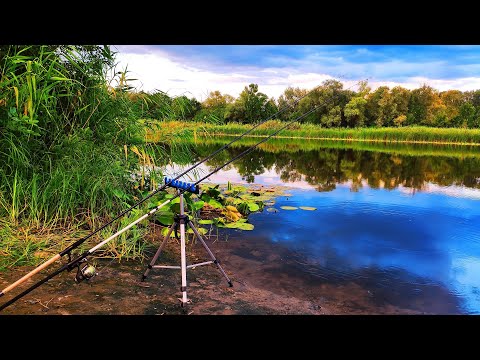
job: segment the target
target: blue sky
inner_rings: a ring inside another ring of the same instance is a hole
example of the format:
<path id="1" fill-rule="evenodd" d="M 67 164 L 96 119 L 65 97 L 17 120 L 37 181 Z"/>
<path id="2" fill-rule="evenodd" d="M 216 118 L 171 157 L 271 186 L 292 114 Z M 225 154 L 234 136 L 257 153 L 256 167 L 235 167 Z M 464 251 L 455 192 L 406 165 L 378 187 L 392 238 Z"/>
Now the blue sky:
<path id="1" fill-rule="evenodd" d="M 399 85 L 412 89 L 420 86 L 425 83 L 439 90 L 455 89 L 464 90 L 480 89 L 480 45 L 323 45 L 317 46 L 305 45 L 115 45 L 120 69 L 127 65 L 131 77 L 139 80 L 133 83 L 140 89 L 151 91 L 157 89 L 165 91 L 174 96 L 182 94 L 204 100 L 210 91 L 218 90 L 236 97 L 248 83 L 258 83 L 261 91 L 272 97 L 278 97 L 287 86 L 295 86 L 310 89 L 325 80 L 334 78 L 343 82 L 346 87 L 355 86 L 358 81 L 367 79 L 372 89 L 385 84 L 391 87 Z"/>

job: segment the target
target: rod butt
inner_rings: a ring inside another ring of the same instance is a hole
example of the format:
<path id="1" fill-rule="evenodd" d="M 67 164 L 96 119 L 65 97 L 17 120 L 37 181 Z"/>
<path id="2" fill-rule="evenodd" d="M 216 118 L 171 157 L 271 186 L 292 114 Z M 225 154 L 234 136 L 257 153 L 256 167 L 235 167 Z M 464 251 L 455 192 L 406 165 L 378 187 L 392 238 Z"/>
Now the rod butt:
<path id="1" fill-rule="evenodd" d="M 232 281 L 228 281 L 229 287 L 233 287 L 233 285 Z"/>

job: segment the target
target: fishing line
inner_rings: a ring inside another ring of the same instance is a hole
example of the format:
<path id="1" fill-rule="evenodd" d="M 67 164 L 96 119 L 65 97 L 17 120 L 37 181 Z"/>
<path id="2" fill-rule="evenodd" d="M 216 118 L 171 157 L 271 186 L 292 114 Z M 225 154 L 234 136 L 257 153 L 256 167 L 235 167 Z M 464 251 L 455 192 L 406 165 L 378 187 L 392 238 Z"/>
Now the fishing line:
<path id="1" fill-rule="evenodd" d="M 77 266 L 78 269 L 77 276 L 82 272 L 80 266 L 82 262 L 86 262 L 86 257 L 92 254 L 98 249 L 132 227 L 150 216 L 182 194 L 189 189 L 179 189 L 176 195 L 157 206 L 113 235 L 86 251 L 72 261 L 70 252 L 73 248 L 72 245 L 43 264 L 39 266 L 40 270 L 36 271 L 38 268 L 31 272 L 36 273 L 50 264 L 63 255 L 68 254 L 69 258 L 69 262 L 32 286 L 10 300 L 0 306 L 0 311 L 7 307 L 55 276 L 66 270 L 70 271 Z M 301 120 L 315 111 L 322 106 L 326 105 L 326 102 L 316 106 L 307 112 L 296 118 L 289 121 L 283 126 L 265 138 L 234 157 L 222 165 L 216 168 L 208 174 L 201 178 L 191 185 L 194 187 L 212 175 L 236 160 L 248 154 L 261 144 L 267 141 L 289 126 L 294 122 Z M 208 156 L 200 162 L 195 165 L 175 178 L 168 181 L 166 178 L 165 183 L 160 189 L 164 189 L 169 185 L 192 169 L 211 158 L 220 151 L 228 146 L 224 146 Z M 82 268 L 88 270 L 88 274 L 84 278 L 80 277 L 80 281 L 86 278 L 94 277 L 95 273 L 86 266 Z M 238 137 L 226 145 L 229 145 L 243 137 L 253 129 L 253 128 Z M 140 204 L 160 190 L 156 190 L 136 205 Z M 14 287 L 13 285 L 17 286 L 23 278 L 6 288 L 10 290 Z M 95 232 L 86 237 L 85 239 L 93 235 Z M 354 85 L 346 89 L 347 90 L 354 86 Z M 4 289 L 1 295 L 5 293 Z M 96 230 L 97 233 L 101 228 Z M 67 253 L 66 249 L 70 249 Z"/>

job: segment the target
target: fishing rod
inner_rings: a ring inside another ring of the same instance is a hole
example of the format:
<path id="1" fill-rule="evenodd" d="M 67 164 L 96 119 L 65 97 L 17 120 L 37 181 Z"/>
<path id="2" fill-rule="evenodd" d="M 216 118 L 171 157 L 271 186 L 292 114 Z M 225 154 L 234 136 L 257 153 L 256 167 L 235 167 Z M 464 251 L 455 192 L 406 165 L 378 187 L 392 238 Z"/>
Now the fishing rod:
<path id="1" fill-rule="evenodd" d="M 315 111 L 320 107 L 327 104 L 323 102 L 307 112 L 294 119 L 289 121 L 283 126 L 273 133 L 236 156 L 224 164 L 216 168 L 208 174 L 191 185 L 187 187 L 183 186 L 183 191 L 179 190 L 176 195 L 154 208 L 127 226 L 92 248 L 86 251 L 72 261 L 71 256 L 71 245 L 69 253 L 63 251 L 68 254 L 69 262 L 49 275 L 7 302 L 0 306 L 0 312 L 4 309 L 36 288 L 60 273 L 66 270 L 70 271 L 76 267 L 78 268 L 75 280 L 77 282 L 96 276 L 95 269 L 87 263 L 84 267 L 79 266 L 86 261 L 86 257 L 92 254 L 101 247 L 126 231 L 138 223 L 147 218 L 191 188 L 196 186 L 201 182 L 231 163 L 236 160 L 244 156 L 255 149 L 256 147 L 265 142 L 289 126 L 294 122 L 302 119 Z M 169 180 L 165 179 L 165 185 L 160 188 L 163 189 L 173 183 L 177 179 L 189 171 L 188 170 L 174 178 Z M 249 131 L 236 138 L 238 139 L 246 135 Z M 211 155 L 204 159 L 203 162 L 212 157 Z M 313 91 L 313 90 L 302 97 L 305 97 Z M 185 184 L 181 182 L 177 182 L 184 186 Z M 152 192 L 147 198 L 153 196 Z M 353 85 L 344 90 L 349 90 Z M 228 143 L 232 144 L 235 140 Z M 219 153 L 218 150 L 213 154 Z M 296 103 L 302 99 L 296 100 Z M 224 145 L 222 149 L 227 148 Z M 200 161 L 197 166 L 202 163 Z"/>
<path id="2" fill-rule="evenodd" d="M 107 227 L 117 220 L 137 207 L 153 196 L 166 188 L 174 181 L 178 179 L 205 162 L 209 160 L 222 151 L 251 132 L 256 128 L 284 112 L 290 107 L 294 107 L 304 98 L 312 93 L 322 85 L 318 85 L 304 95 L 296 99 L 294 103 L 283 108 L 259 123 L 255 125 L 250 129 L 236 137 L 231 141 L 215 151 L 180 174 L 159 188 L 155 190 L 144 198 L 120 213 L 114 218 L 98 228 L 86 236 L 76 241 L 66 248 L 16 281 L 5 288 L 0 293 L 0 297 L 1 297 L 36 274 L 49 266 L 65 255 L 70 257 L 71 251 L 78 247 L 91 237 Z"/>
<path id="3" fill-rule="evenodd" d="M 326 104 L 321 104 L 316 106 L 312 109 L 298 117 L 289 121 L 283 126 L 267 137 L 248 148 L 211 172 L 187 187 L 185 186 L 178 191 L 176 195 L 157 206 L 125 227 L 90 249 L 86 251 L 73 260 L 69 257 L 69 262 L 13 298 L 0 306 L 0 312 L 4 309 L 52 278 L 66 270 L 70 271 L 76 267 L 78 268 L 75 280 L 79 282 L 85 279 L 89 279 L 96 275 L 93 267 L 86 264 L 82 267 L 82 263 L 86 263 L 86 257 L 91 255 L 100 248 L 138 223 L 144 220 L 175 199 L 188 190 L 193 188 L 206 179 L 234 161 L 248 154 L 261 144 L 267 141 L 272 137 L 276 135 L 294 122 L 300 120 L 314 112 L 321 106 Z M 172 183 L 172 180 L 167 183 Z"/>

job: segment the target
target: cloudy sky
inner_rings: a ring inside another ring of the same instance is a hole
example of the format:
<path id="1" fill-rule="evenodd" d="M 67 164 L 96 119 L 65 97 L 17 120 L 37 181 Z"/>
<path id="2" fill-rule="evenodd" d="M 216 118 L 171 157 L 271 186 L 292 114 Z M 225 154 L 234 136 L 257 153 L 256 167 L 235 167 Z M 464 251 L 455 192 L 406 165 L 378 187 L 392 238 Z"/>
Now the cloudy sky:
<path id="1" fill-rule="evenodd" d="M 309 89 L 318 85 L 324 80 L 334 78 L 343 82 L 347 88 L 362 80 L 367 80 L 372 88 L 384 85 L 390 86 L 401 85 L 410 89 L 418 87 L 425 83 L 439 90 L 456 89 L 463 91 L 467 90 L 480 89 L 480 46 L 470 45 L 340 45 L 323 45 L 319 46 L 307 45 L 130 45 L 115 45 L 111 47 L 117 52 L 118 70 L 122 70 L 127 66 L 130 78 L 139 79 L 132 83 L 138 90 L 151 91 L 156 89 L 164 91 L 173 96 L 184 94 L 189 97 L 194 97 L 201 101 L 205 99 L 210 91 L 218 90 L 236 97 L 250 83 L 259 84 L 259 90 L 271 97 L 278 97 L 287 86 L 294 86 Z"/>

